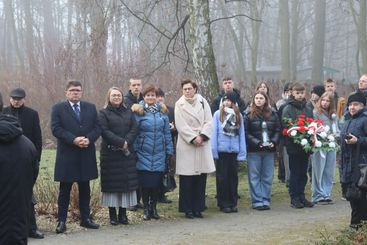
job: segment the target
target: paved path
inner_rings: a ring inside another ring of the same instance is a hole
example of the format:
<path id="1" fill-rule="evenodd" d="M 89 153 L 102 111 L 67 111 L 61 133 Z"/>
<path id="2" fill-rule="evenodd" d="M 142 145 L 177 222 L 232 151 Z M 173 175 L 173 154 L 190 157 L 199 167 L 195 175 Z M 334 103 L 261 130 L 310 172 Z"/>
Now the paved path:
<path id="1" fill-rule="evenodd" d="M 235 214 L 213 213 L 205 215 L 205 219 L 199 219 L 189 220 L 184 218 L 180 218 L 173 220 L 148 221 L 141 224 L 135 224 L 124 226 L 113 227 L 109 225 L 103 226 L 98 230 L 86 230 L 74 232 L 67 234 L 57 235 L 54 233 L 47 233 L 45 239 L 41 240 L 29 240 L 29 245 L 48 244 L 60 245 L 65 244 L 69 245 L 78 244 L 88 245 L 101 244 L 195 244 L 298 244 L 310 244 L 312 240 L 321 238 L 321 234 L 329 234 L 345 228 L 349 225 L 350 210 L 349 203 L 341 200 L 336 200 L 333 205 L 316 206 L 313 208 L 307 208 L 296 210 L 289 207 L 289 204 L 283 203 L 274 204 L 271 210 L 267 211 L 256 211 L 248 208 L 239 210 L 239 213 Z"/>

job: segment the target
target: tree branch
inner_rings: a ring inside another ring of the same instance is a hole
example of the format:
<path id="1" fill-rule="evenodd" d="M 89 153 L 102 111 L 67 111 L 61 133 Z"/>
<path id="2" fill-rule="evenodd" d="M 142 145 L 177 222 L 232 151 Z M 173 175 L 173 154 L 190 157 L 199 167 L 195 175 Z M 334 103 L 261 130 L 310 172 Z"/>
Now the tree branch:
<path id="1" fill-rule="evenodd" d="M 258 19 L 256 19 L 247 15 L 243 14 L 240 14 L 236 15 L 225 17 L 218 18 L 210 21 L 210 25 L 215 22 L 218 21 L 226 19 L 229 19 L 237 17 L 246 17 L 251 20 L 259 22 L 262 22 L 262 20 Z"/>

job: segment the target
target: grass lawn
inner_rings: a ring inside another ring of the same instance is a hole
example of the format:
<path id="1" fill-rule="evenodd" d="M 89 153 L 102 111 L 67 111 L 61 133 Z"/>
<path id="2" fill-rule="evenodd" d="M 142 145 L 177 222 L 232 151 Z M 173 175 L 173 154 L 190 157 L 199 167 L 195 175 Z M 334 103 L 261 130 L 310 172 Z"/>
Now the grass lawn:
<path id="1" fill-rule="evenodd" d="M 38 201 L 37 210 L 39 214 L 47 216 L 49 221 L 54 223 L 57 212 L 57 207 L 58 183 L 53 181 L 53 177 L 55 157 L 56 150 L 43 150 L 40 172 L 35 189 L 36 196 Z M 91 182 L 92 193 L 91 206 L 91 212 L 100 223 L 108 223 L 108 210 L 104 207 L 100 206 L 100 183 L 98 179 Z M 238 209 L 250 208 L 250 199 L 246 165 L 242 164 L 239 168 L 239 192 L 240 198 L 238 202 Z M 163 219 L 175 219 L 182 216 L 178 211 L 178 188 L 173 192 L 167 193 L 168 197 L 173 200 L 173 204 L 158 204 L 159 212 Z M 286 186 L 277 179 L 277 169 L 275 169 L 272 191 L 272 203 L 283 203 L 289 206 L 289 196 Z M 208 207 L 205 213 L 214 213 L 218 212 L 215 195 L 216 195 L 215 173 L 208 175 L 206 192 L 207 194 L 206 203 Z M 72 195 L 69 215 L 71 220 L 78 220 L 78 205 L 76 191 Z M 137 223 L 142 222 L 142 215 L 140 211 L 138 212 L 129 212 L 129 217 L 132 223 Z M 334 186 L 333 191 L 336 198 L 341 196 L 341 192 L 337 174 L 336 178 L 337 182 Z M 306 195 L 310 198 L 310 182 L 306 187 Z M 51 230 L 55 229 L 52 225 Z M 176 181 L 178 185 L 178 177 Z M 45 228 L 50 230 L 50 227 Z"/>

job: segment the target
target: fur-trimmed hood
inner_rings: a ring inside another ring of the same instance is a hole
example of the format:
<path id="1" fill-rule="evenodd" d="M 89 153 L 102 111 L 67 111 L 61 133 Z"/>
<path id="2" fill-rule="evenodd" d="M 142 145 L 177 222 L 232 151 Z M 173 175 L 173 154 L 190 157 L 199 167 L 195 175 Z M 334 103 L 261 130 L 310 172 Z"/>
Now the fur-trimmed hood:
<path id="1" fill-rule="evenodd" d="M 145 104 L 146 103 L 142 102 L 138 104 L 133 104 L 131 107 L 132 112 L 137 114 L 141 116 L 144 115 L 144 108 Z M 166 114 L 168 113 L 168 109 L 166 105 L 162 103 L 158 104 L 157 105 L 161 113 L 165 113 Z"/>

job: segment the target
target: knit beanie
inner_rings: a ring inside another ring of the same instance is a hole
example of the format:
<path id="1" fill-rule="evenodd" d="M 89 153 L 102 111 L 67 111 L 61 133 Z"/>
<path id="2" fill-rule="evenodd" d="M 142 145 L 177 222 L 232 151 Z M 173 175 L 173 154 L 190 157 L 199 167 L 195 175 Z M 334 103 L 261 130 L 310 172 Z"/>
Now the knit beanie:
<path id="1" fill-rule="evenodd" d="M 363 104 L 365 107 L 366 103 L 366 98 L 363 93 L 357 92 L 353 92 L 355 93 L 350 94 L 347 101 L 347 105 L 348 105 L 352 102 L 359 102 Z"/>
<path id="2" fill-rule="evenodd" d="M 226 100 L 226 99 L 230 100 L 233 104 L 236 104 L 236 94 L 233 92 L 228 92 L 224 94 L 222 101 Z"/>
<path id="3" fill-rule="evenodd" d="M 311 93 L 314 93 L 317 94 L 320 98 L 324 92 L 325 94 L 325 90 L 324 86 L 320 85 L 317 85 L 312 88 Z"/>

